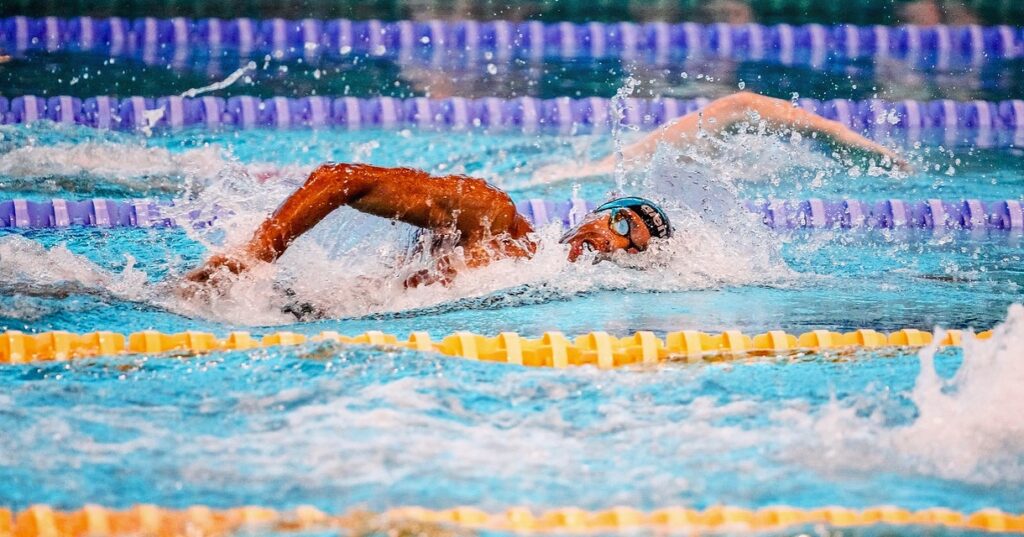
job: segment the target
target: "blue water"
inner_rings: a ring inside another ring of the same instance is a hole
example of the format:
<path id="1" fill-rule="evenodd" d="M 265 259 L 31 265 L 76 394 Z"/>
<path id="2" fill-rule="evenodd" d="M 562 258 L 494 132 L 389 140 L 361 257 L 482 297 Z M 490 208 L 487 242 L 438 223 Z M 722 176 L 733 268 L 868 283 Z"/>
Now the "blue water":
<path id="1" fill-rule="evenodd" d="M 307 503 L 332 511 L 414 505 L 441 508 L 465 504 L 499 511 L 511 505 L 605 507 L 823 505 L 1024 510 L 1024 438 L 1012 395 L 1001 409 L 972 397 L 971 378 L 955 378 L 944 390 L 979 418 L 951 417 L 949 427 L 972 431 L 974 440 L 937 433 L 918 418 L 942 397 L 913 393 L 921 366 L 915 351 L 808 354 L 616 371 L 531 369 L 371 348 L 308 345 L 295 348 L 218 353 L 196 358 L 126 357 L 0 368 L 0 504 L 20 508 L 40 501 L 72 509 L 87 502 L 119 507 L 144 501 L 167 506 L 257 504 L 284 508 Z M 599 266 L 543 268 L 531 279 L 488 272 L 496 281 L 433 301 L 396 294 L 398 309 L 362 307 L 358 293 L 332 292 L 350 314 L 307 323 L 181 309 L 158 287 L 203 259 L 217 233 L 172 229 L 0 230 L 0 329 L 42 330 L 232 330 L 360 333 L 373 328 L 403 336 L 418 329 L 439 338 L 456 330 L 585 333 L 739 328 L 745 332 L 953 327 L 987 329 L 1006 319 L 1009 305 L 1024 300 L 1021 237 L 1005 233 L 817 232 L 781 234 L 729 225 L 716 230 L 723 243 L 693 243 L 683 274 Z M 358 160 L 483 176 L 509 190 L 513 197 L 602 198 L 617 185 L 609 176 L 581 183 L 534 184 L 531 174 L 545 163 L 601 155 L 612 147 L 611 137 L 417 132 L 266 131 L 160 133 L 151 138 L 44 126 L 5 128 L 0 143 L 0 185 L 10 197 L 150 197 L 186 203 L 208 204 L 210 193 L 234 192 L 257 217 L 312 166 L 324 160 Z M 766 144 L 720 155 L 718 171 L 738 177 L 738 197 L 1019 199 L 1023 180 L 1018 149 L 908 148 L 918 171 L 909 177 L 867 176 L 830 163 L 808 148 Z M 339 263 L 359 269 L 357 254 L 376 256 L 359 237 L 384 231 L 344 213 L 321 233 L 344 246 Z M 935 360 L 944 379 L 986 353 L 946 349 Z M 230 166 L 271 167 L 286 175 L 260 186 Z M 319 274 L 305 253 L 283 262 L 299 280 Z M 723 260 L 714 254 L 732 242 L 745 246 Z M 1020 370 L 1003 359 L 1006 382 L 1018 380 Z M 779 256 L 763 263 L 746 260 L 777 247 Z M 1019 352 L 1023 335 L 998 340 Z M 127 266 L 133 291 L 117 287 Z M 230 180 L 242 181 L 237 190 L 215 190 Z"/>
<path id="2" fill-rule="evenodd" d="M 916 374 L 916 360 L 899 352 L 881 359 L 858 355 L 835 361 L 809 358 L 758 362 L 740 366 L 668 366 L 655 371 L 533 370 L 414 354 L 313 346 L 297 351 L 217 354 L 194 360 L 132 359 L 2 369 L 0 380 L 14 389 L 5 394 L 3 450 L 22 464 L 3 467 L 5 503 L 21 506 L 41 500 L 72 508 L 86 500 L 115 507 L 142 501 L 177 507 L 201 502 L 224 508 L 254 501 L 284 507 L 310 503 L 335 512 L 361 505 L 375 510 L 408 503 L 440 508 L 464 504 L 499 510 L 507 505 L 604 507 L 620 503 L 645 508 L 681 504 L 703 507 L 722 502 L 753 507 L 779 503 L 807 507 L 833 503 L 855 507 L 890 503 L 916 508 L 946 504 L 951 498 L 964 510 L 996 505 L 1018 510 L 1022 505 L 1017 486 L 962 486 L 941 494 L 951 483 L 921 476 L 908 488 L 898 462 L 891 467 L 857 470 L 823 480 L 825 470 L 793 460 L 798 453 L 810 454 L 820 439 L 771 416 L 803 405 L 819 412 L 834 399 L 841 403 L 879 392 L 909 390 Z M 881 413 L 891 428 L 912 422 L 916 409 L 900 396 L 882 397 L 861 411 Z M 947 352 L 940 362 L 947 374 L 958 366 L 958 352 Z"/>

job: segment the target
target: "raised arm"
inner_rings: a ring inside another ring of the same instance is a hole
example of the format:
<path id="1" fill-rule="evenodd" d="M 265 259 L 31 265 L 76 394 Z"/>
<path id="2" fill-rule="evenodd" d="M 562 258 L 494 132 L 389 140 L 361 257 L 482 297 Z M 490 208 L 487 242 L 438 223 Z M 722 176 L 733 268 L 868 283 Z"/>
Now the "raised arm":
<path id="1" fill-rule="evenodd" d="M 462 244 L 480 240 L 483 236 L 517 230 L 518 219 L 515 206 L 507 194 L 489 185 L 485 181 L 461 176 L 432 177 L 424 172 L 406 168 L 387 168 L 357 164 L 327 164 L 316 169 L 302 186 L 284 201 L 274 214 L 260 225 L 249 242 L 239 251 L 212 256 L 205 264 L 188 275 L 189 280 L 203 282 L 223 268 L 235 273 L 245 271 L 253 261 L 272 262 L 281 256 L 291 243 L 340 206 L 346 205 L 365 213 L 405 222 L 422 228 L 458 231 Z"/>
<path id="2" fill-rule="evenodd" d="M 790 129 L 805 136 L 813 136 L 835 147 L 880 157 L 883 165 L 904 167 L 907 163 L 895 152 L 858 134 L 840 123 L 829 120 L 795 106 L 787 101 L 746 92 L 742 92 L 712 101 L 701 111 L 688 114 L 648 135 L 641 140 L 623 149 L 623 157 L 628 160 L 647 158 L 653 154 L 660 142 L 683 147 L 695 142 L 702 131 L 707 134 L 716 135 L 726 132 L 745 122 L 755 126 L 760 122 L 765 122 L 770 130 L 777 131 Z M 614 164 L 614 155 L 602 160 L 600 167 L 607 168 Z"/>

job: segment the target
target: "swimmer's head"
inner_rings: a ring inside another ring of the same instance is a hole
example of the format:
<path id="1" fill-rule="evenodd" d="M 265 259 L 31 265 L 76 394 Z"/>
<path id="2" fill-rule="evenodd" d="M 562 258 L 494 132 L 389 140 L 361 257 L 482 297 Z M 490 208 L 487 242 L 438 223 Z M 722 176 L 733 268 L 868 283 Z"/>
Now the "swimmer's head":
<path id="1" fill-rule="evenodd" d="M 672 236 L 671 224 L 663 210 L 651 201 L 637 197 L 625 197 L 610 201 L 598 207 L 590 213 L 576 226 L 570 230 L 559 240 L 570 245 L 569 260 L 574 261 L 587 249 L 604 254 L 610 254 L 620 250 L 635 254 L 647 249 L 652 239 L 664 239 Z"/>

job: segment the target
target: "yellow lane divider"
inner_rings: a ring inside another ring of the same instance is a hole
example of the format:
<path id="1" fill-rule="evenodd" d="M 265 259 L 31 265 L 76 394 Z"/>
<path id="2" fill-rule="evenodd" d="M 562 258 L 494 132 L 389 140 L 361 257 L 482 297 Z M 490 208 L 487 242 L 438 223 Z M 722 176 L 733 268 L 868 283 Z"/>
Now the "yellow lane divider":
<path id="1" fill-rule="evenodd" d="M 712 530 L 726 529 L 773 530 L 785 527 L 822 524 L 838 527 L 869 526 L 879 524 L 899 526 L 916 525 L 991 532 L 1024 532 L 1024 514 L 1014 515 L 990 508 L 967 514 L 939 507 L 914 511 L 897 507 L 881 506 L 858 510 L 835 506 L 816 509 L 803 509 L 781 506 L 757 509 L 717 506 L 701 510 L 678 507 L 641 511 L 626 506 L 597 511 L 563 508 L 537 513 L 525 508 L 514 508 L 492 514 L 469 506 L 437 511 L 416 507 L 395 508 L 379 514 L 355 511 L 340 515 L 330 515 L 308 505 L 286 512 L 252 506 L 221 510 L 198 505 L 177 511 L 149 505 L 138 505 L 125 510 L 112 510 L 96 505 L 88 505 L 76 511 L 57 511 L 46 505 L 37 505 L 16 513 L 0 507 L 0 537 L 108 537 L 123 536 L 190 537 L 222 536 L 244 529 L 261 529 L 282 532 L 293 532 L 323 529 L 343 530 L 354 535 L 374 533 L 409 533 L 402 528 L 424 536 L 448 534 L 430 531 L 430 526 L 522 532 L 591 533 L 595 531 L 640 528 L 679 530 Z"/>
<path id="2" fill-rule="evenodd" d="M 736 355 L 747 353 L 772 353 L 895 346 L 921 347 L 932 342 L 932 333 L 911 329 L 905 329 L 887 334 L 867 329 L 845 333 L 817 330 L 798 335 L 776 331 L 750 336 L 734 331 L 712 334 L 690 330 L 671 332 L 663 340 L 650 332 L 641 331 L 621 339 L 604 332 L 593 332 L 570 339 L 559 332 L 546 332 L 539 338 L 525 338 L 514 332 L 504 332 L 492 338 L 468 332 L 457 332 L 434 342 L 426 332 L 414 332 L 403 342 L 393 335 L 372 331 L 352 337 L 326 331 L 313 336 L 289 332 L 275 332 L 257 339 L 247 332 L 233 332 L 222 340 L 210 333 L 192 331 L 173 334 L 150 331 L 135 332 L 127 336 L 113 332 L 95 332 L 83 334 L 55 331 L 32 335 L 16 331 L 0 333 L 0 363 L 21 363 L 123 354 L 200 353 L 222 350 L 238 350 L 315 342 L 332 342 L 402 348 L 439 353 L 468 359 L 545 367 L 561 367 L 591 365 L 607 368 L 633 364 L 652 364 L 674 358 L 697 360 L 709 356 Z M 961 331 L 950 330 L 939 344 L 959 345 L 963 335 Z M 991 336 L 990 331 L 977 334 L 982 340 Z"/>

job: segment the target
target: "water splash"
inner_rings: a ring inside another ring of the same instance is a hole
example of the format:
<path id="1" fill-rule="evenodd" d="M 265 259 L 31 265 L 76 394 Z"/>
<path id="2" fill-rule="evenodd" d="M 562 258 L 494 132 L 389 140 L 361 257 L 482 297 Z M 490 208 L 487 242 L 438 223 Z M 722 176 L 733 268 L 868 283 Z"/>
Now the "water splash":
<path id="1" fill-rule="evenodd" d="M 406 290 L 404 283 L 412 273 L 437 270 L 429 256 L 410 256 L 410 246 L 416 241 L 414 228 L 341 208 L 305 236 L 296 241 L 274 266 L 265 266 L 228 284 L 211 304 L 162 305 L 173 309 L 208 318 L 263 324 L 295 321 L 293 317 L 281 315 L 282 309 L 298 308 L 315 311 L 328 318 L 344 318 L 443 307 L 459 308 L 468 299 L 496 300 L 506 305 L 551 301 L 598 290 L 675 291 L 750 284 L 785 285 L 794 278 L 779 254 L 777 241 L 742 207 L 728 181 L 699 172 L 699 168 L 679 166 L 679 151 L 663 146 L 640 179 L 624 177 L 632 189 L 664 201 L 677 230 L 673 239 L 636 256 L 620 255 L 596 267 L 587 262 L 567 264 L 565 246 L 557 244 L 558 225 L 537 231 L 540 248 L 533 260 L 500 260 L 484 268 L 463 271 L 451 286 L 434 285 Z M 175 212 L 205 214 L 215 207 L 221 215 L 215 227 L 184 231 L 214 252 L 238 248 L 247 242 L 254 230 L 306 176 L 308 168 L 278 169 L 273 181 L 262 181 L 251 173 L 252 167 L 222 162 L 216 176 L 189 180 L 185 193 L 176 202 Z"/>
<path id="2" fill-rule="evenodd" d="M 722 244 L 711 228 L 687 225 L 671 241 L 636 256 L 617 256 L 614 261 L 593 265 L 585 259 L 572 265 L 566 261 L 567 247 L 556 242 L 562 230 L 554 225 L 538 231 L 539 249 L 531 260 L 504 259 L 460 274 L 451 286 L 436 285 L 406 289 L 403 282 L 413 273 L 434 268 L 429 258 L 403 258 L 414 230 L 405 225 L 394 225 L 344 208 L 330 217 L 329 222 L 297 241 L 275 265 L 259 265 L 241 277 L 230 280 L 209 301 L 181 299 L 172 291 L 179 276 L 172 274 L 165 281 L 147 285 L 144 272 L 130 279 L 108 272 L 60 246 L 47 250 L 33 241 L 18 237 L 0 239 L 6 250 L 0 251 L 0 282 L 14 289 L 36 289 L 40 295 L 62 296 L 77 294 L 108 295 L 187 315 L 234 324 L 267 325 L 294 322 L 296 318 L 283 310 L 308 307 L 331 319 L 420 310 L 426 308 L 459 309 L 467 306 L 467 300 L 484 300 L 477 305 L 499 304 L 503 307 L 563 300 L 579 294 L 603 290 L 668 291 L 750 284 L 784 284 L 790 275 L 773 258 L 755 255 L 743 255 L 725 248 L 708 248 L 709 243 Z M 225 245 L 246 241 L 263 214 L 252 210 L 236 215 L 230 238 L 219 237 Z M 36 273 L 31 267 L 42 266 L 62 267 L 60 274 Z M 210 245 L 216 250 L 231 247 Z M 267 208 L 275 202 L 266 199 Z"/>
<path id="3" fill-rule="evenodd" d="M 25 144 L 0 154 L 0 176 L 5 176 L 5 188 L 39 192 L 79 193 L 87 196 L 98 189 L 116 189 L 123 195 L 144 195 L 178 193 L 185 178 L 211 182 L 229 162 L 222 149 L 211 146 L 187 150 L 179 153 L 138 143 L 97 140 L 56 144 L 27 140 Z"/>
<path id="4" fill-rule="evenodd" d="M 191 88 L 179 94 L 179 97 L 186 98 L 192 98 L 202 94 L 220 90 L 229 87 L 246 74 L 256 69 L 256 63 L 250 60 L 247 64 L 237 69 L 222 80 L 208 85 L 197 88 Z M 153 129 L 161 119 L 165 116 L 167 111 L 165 107 L 143 110 L 143 124 L 139 131 L 147 137 L 152 136 Z"/>
<path id="5" fill-rule="evenodd" d="M 1010 307 L 1006 322 L 998 326 L 989 340 L 966 339 L 963 348 L 964 362 L 953 378 L 944 381 L 936 372 L 935 361 L 936 346 L 931 346 L 921 351 L 921 371 L 911 397 L 920 412 L 913 424 L 895 431 L 892 441 L 904 456 L 913 460 L 921 471 L 929 471 L 946 478 L 987 483 L 1007 480 L 1024 482 L 1024 413 L 1019 412 L 1024 406 L 1024 363 L 1021 359 L 1024 346 L 1024 306 L 1016 304 Z"/>
<path id="6" fill-rule="evenodd" d="M 464 271 L 450 287 L 435 285 L 406 290 L 403 283 L 413 272 L 436 270 L 429 258 L 408 255 L 415 231 L 409 226 L 374 218 L 343 207 L 292 246 L 276 265 L 262 267 L 228 284 L 209 304 L 175 298 L 173 293 L 156 293 L 142 298 L 155 306 L 188 315 L 245 324 L 277 324 L 295 321 L 282 311 L 296 304 L 335 319 L 464 304 L 467 299 L 497 300 L 509 305 L 557 300 L 596 290 L 672 291 L 752 284 L 784 284 L 793 278 L 777 251 L 753 217 L 739 210 L 735 189 L 724 188 L 727 183 L 678 164 L 678 153 L 664 147 L 639 180 L 624 178 L 636 190 L 664 200 L 677 229 L 674 239 L 636 256 L 617 255 L 610 264 L 566 263 L 566 246 L 557 244 L 558 226 L 538 230 L 539 250 L 533 260 L 502 260 L 482 269 Z M 181 174 L 175 206 L 161 211 L 184 220 L 190 212 L 201 218 L 218 215 L 215 227 L 181 229 L 211 251 L 231 250 L 247 242 L 253 231 L 308 174 L 309 166 L 272 167 L 273 179 L 268 181 L 258 166 L 242 164 L 225 152 L 208 148 L 175 153 L 159 148 L 102 143 L 75 146 L 25 148 L 24 160 L 56 159 L 68 171 L 98 170 L 105 174 L 144 175 L 150 173 Z M 26 251 L 27 258 L 45 258 L 46 254 Z M 165 283 L 172 286 L 175 274 Z"/>
<path id="7" fill-rule="evenodd" d="M 720 244 L 713 231 L 695 225 L 678 233 L 671 241 L 636 256 L 616 255 L 614 261 L 593 265 L 586 259 L 572 265 L 566 261 L 567 247 L 556 242 L 562 231 L 557 225 L 538 230 L 539 248 L 533 259 L 502 259 L 482 268 L 463 271 L 449 287 L 438 284 L 406 289 L 403 282 L 415 272 L 435 270 L 429 258 L 397 260 L 403 256 L 403 240 L 413 233 L 399 225 L 390 231 L 377 220 L 345 210 L 331 217 L 341 225 L 297 240 L 275 265 L 266 265 L 230 282 L 210 305 L 189 304 L 189 314 L 234 322 L 266 324 L 276 312 L 276 323 L 295 321 L 290 317 L 280 317 L 280 311 L 298 303 L 332 319 L 420 310 L 456 310 L 466 307 L 468 299 L 486 299 L 486 303 L 511 306 L 563 300 L 581 293 L 608 290 L 663 292 L 748 284 L 783 285 L 793 276 L 770 255 L 742 255 L 727 249 L 705 247 L 710 240 Z M 362 238 L 349 240 L 345 246 L 326 246 L 333 238 L 365 223 Z M 347 221 L 349 216 L 362 224 Z"/>
<path id="8" fill-rule="evenodd" d="M 788 461 L 792 457 L 804 460 L 811 468 L 826 475 L 894 472 L 986 485 L 1024 482 L 1024 415 L 1017 410 L 1024 408 L 1024 363 L 1021 359 L 1021 350 L 1024 346 L 1024 306 L 1017 304 L 1010 307 L 1006 321 L 996 328 L 988 341 L 965 336 L 962 363 L 953 378 L 943 379 L 937 372 L 935 358 L 938 347 L 934 344 L 920 351 L 920 372 L 910 393 L 863 395 L 844 402 L 832 401 L 818 414 L 780 412 L 775 417 L 781 424 L 813 432 L 814 442 L 794 447 L 781 458 Z M 910 413 L 898 410 L 904 397 L 912 406 Z M 942 338 L 942 330 L 936 330 L 936 341 Z"/>
<path id="9" fill-rule="evenodd" d="M 627 104 L 625 100 L 633 95 L 639 82 L 636 78 L 629 76 L 611 99 L 610 106 L 612 113 L 612 136 L 614 149 L 613 156 L 615 164 L 614 169 L 614 175 L 616 179 L 616 192 L 612 195 L 623 193 L 625 186 L 623 179 L 625 172 L 625 161 L 623 153 L 626 143 L 622 134 Z M 635 132 L 639 130 L 638 126 L 630 125 L 629 129 Z"/>
<path id="10" fill-rule="evenodd" d="M 645 165 L 615 176 L 623 190 L 662 201 L 677 230 L 675 238 L 639 256 L 615 256 L 614 261 L 592 268 L 566 264 L 564 247 L 556 244 L 557 230 L 540 230 L 541 252 L 530 262 L 505 260 L 482 270 L 465 271 L 451 287 L 430 286 L 407 291 L 402 284 L 410 272 L 432 269 L 427 259 L 408 260 L 412 229 L 342 208 L 297 243 L 278 264 L 242 278 L 209 306 L 163 299 L 159 306 L 197 316 L 253 324 L 273 324 L 295 320 L 280 311 L 291 303 L 310 304 L 330 317 L 351 317 L 457 305 L 468 299 L 508 298 L 509 304 L 554 300 L 597 290 L 671 291 L 754 284 L 788 285 L 795 277 L 779 254 L 780 241 L 741 206 L 743 182 L 782 173 L 794 166 L 815 167 L 828 159 L 798 144 L 782 148 L 783 141 L 773 137 L 738 136 L 709 140 L 682 150 L 663 145 Z M 45 173 L 89 174 L 116 179 L 139 190 L 166 181 L 175 195 L 175 206 L 164 211 L 170 216 L 218 216 L 217 225 L 202 229 L 184 228 L 185 233 L 214 252 L 246 243 L 255 228 L 306 176 L 313 165 L 246 164 L 218 145 L 175 151 L 151 145 L 164 142 L 94 140 L 70 145 L 31 142 L 0 156 L 0 163 L 9 165 L 8 173 L 26 178 Z M 276 137 L 297 136 L 288 132 L 272 134 Z M 257 132 L 256 143 L 268 142 Z M 395 262 L 404 255 L 408 262 Z M 514 179 L 500 182 L 515 185 Z"/>
<path id="11" fill-rule="evenodd" d="M 249 61 L 247 64 L 234 71 L 221 81 L 197 88 L 190 88 L 179 95 L 184 98 L 191 98 L 202 94 L 220 90 L 231 86 L 241 78 L 250 72 L 256 69 L 257 65 L 254 61 Z"/>
<path id="12" fill-rule="evenodd" d="M 134 260 L 129 258 L 120 274 L 107 271 L 82 256 L 75 254 L 62 245 L 47 249 L 37 242 L 17 235 L 0 236 L 0 287 L 7 292 L 24 296 L 64 297 L 73 294 L 86 294 L 132 301 L 152 300 L 151 287 L 147 285 L 147 274 L 134 267 Z"/>

